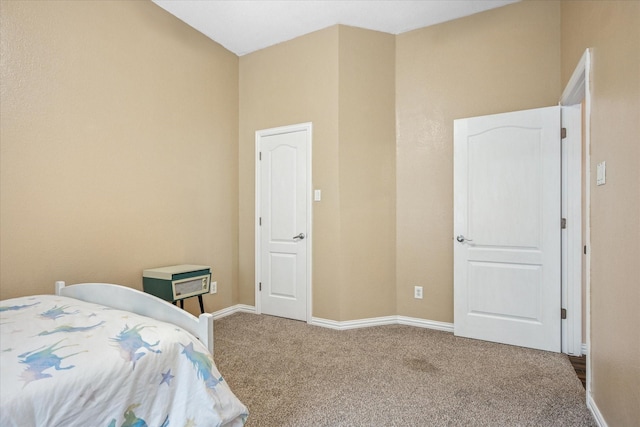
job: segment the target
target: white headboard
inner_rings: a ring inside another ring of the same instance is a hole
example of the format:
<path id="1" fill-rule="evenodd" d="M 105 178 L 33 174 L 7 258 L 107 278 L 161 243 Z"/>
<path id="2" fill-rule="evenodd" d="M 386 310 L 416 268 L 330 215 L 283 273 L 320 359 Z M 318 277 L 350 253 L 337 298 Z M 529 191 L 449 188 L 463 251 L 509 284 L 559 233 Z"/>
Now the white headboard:
<path id="1" fill-rule="evenodd" d="M 197 337 L 209 350 L 212 355 L 214 350 L 213 315 L 209 313 L 203 313 L 198 318 L 170 303 L 152 295 L 125 286 L 102 283 L 85 283 L 66 286 L 64 281 L 56 281 L 55 286 L 55 294 L 107 306 L 116 309 L 128 311 L 179 326 Z"/>

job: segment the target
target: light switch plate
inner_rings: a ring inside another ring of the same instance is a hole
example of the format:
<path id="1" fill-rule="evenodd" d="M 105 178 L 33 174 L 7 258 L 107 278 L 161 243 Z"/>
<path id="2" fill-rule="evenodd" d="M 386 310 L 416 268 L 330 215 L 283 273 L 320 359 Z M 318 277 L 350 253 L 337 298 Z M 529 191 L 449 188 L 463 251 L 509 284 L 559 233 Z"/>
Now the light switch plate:
<path id="1" fill-rule="evenodd" d="M 217 281 L 214 281 L 210 283 L 210 288 L 209 292 L 210 294 L 214 294 L 217 293 Z"/>
<path id="2" fill-rule="evenodd" d="M 597 177 L 596 182 L 597 186 L 604 185 L 606 182 L 606 162 L 604 161 L 597 164 Z"/>
<path id="3" fill-rule="evenodd" d="M 314 189 L 314 201 L 321 201 L 321 191 L 320 189 L 316 189 L 315 191 Z"/>

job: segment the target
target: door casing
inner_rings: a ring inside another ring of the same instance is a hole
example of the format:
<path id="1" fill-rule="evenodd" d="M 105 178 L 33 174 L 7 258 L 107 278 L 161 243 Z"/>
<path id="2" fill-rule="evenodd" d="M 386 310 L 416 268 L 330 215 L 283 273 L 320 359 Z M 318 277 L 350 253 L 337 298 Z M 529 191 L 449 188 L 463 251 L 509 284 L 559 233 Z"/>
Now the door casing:
<path id="1" fill-rule="evenodd" d="M 585 179 L 584 186 L 584 216 L 582 220 L 584 227 L 584 235 L 574 233 L 568 237 L 569 245 L 583 245 L 587 248 L 583 260 L 585 267 L 585 280 L 586 313 L 575 313 L 576 310 L 568 311 L 566 322 L 571 322 L 574 326 L 567 331 L 568 340 L 574 342 L 574 350 L 577 344 L 582 342 L 582 318 L 585 317 L 586 329 L 586 347 L 582 348 L 580 353 L 574 354 L 586 354 L 586 395 L 587 405 L 593 412 L 593 403 L 591 393 L 590 324 L 590 266 L 591 262 L 590 237 L 590 132 L 591 98 L 590 84 L 591 78 L 591 65 L 592 49 L 586 48 L 566 86 L 560 99 L 560 105 L 565 106 L 577 105 L 584 102 L 582 119 L 584 159 L 575 159 L 570 163 L 568 172 L 569 176 L 580 176 L 584 170 Z M 568 297 L 568 303 L 580 308 L 582 304 L 582 281 L 581 274 L 568 279 L 567 284 L 563 283 L 563 294 L 566 290 Z M 575 191 L 568 196 L 573 199 L 575 204 L 582 203 L 582 196 L 581 191 Z M 568 220 L 575 219 L 574 213 L 568 212 Z M 563 348 L 563 353 L 569 353 L 568 349 Z"/>
<path id="2" fill-rule="evenodd" d="M 582 354 L 582 302 L 581 297 L 582 277 L 582 170 L 581 166 L 582 142 L 581 122 L 582 112 L 581 104 L 569 106 L 561 106 L 561 126 L 566 129 L 566 137 L 561 140 L 562 148 L 562 182 L 561 186 L 562 196 L 562 217 L 566 219 L 566 228 L 562 229 L 562 250 L 561 303 L 567 314 L 566 318 L 561 320 L 562 339 L 561 344 L 561 351 L 566 354 L 577 355 Z"/>

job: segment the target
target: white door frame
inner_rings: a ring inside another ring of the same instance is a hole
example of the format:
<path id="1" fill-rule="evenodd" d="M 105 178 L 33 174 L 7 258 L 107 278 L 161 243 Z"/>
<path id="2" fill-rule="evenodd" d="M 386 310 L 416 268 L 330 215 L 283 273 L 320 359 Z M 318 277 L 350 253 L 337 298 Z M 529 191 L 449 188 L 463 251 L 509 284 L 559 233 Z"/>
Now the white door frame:
<path id="1" fill-rule="evenodd" d="M 566 135 L 561 141 L 562 182 L 561 186 L 562 198 L 562 217 L 566 219 L 566 227 L 562 229 L 561 252 L 562 265 L 561 286 L 561 303 L 567 314 L 566 319 L 561 319 L 561 352 L 577 356 L 582 354 L 582 214 L 582 140 L 581 136 L 582 106 L 578 104 L 569 106 L 561 105 L 561 126 L 567 130 Z"/>
<path id="2" fill-rule="evenodd" d="M 584 121 L 585 161 L 582 165 L 582 141 L 571 140 L 571 134 L 563 143 L 567 149 L 562 151 L 562 160 L 564 169 L 562 187 L 564 201 L 563 212 L 567 219 L 567 229 L 563 236 L 563 255 L 562 307 L 567 309 L 567 319 L 562 321 L 562 353 L 579 355 L 583 353 L 582 342 L 582 247 L 583 243 L 582 222 L 586 225 L 584 241 L 588 249 L 590 245 L 589 230 L 589 150 L 590 141 L 589 128 L 589 119 L 591 108 L 591 97 L 588 84 L 590 75 L 591 59 L 591 50 L 587 49 L 582 56 L 567 85 L 560 99 L 560 105 L 566 107 L 578 106 L 585 100 Z M 587 207 L 587 215 L 582 219 L 582 171 L 584 167 L 586 179 L 585 198 L 584 202 Z M 587 300 L 589 297 L 590 251 L 587 250 L 586 267 Z M 587 352 L 589 340 L 589 301 L 587 301 Z M 582 116 L 576 124 L 574 118 L 570 124 L 580 127 Z"/>
<path id="3" fill-rule="evenodd" d="M 257 314 L 261 314 L 261 302 L 259 285 L 261 268 L 261 231 L 260 220 L 261 214 L 260 210 L 261 190 L 261 182 L 260 141 L 262 137 L 286 133 L 301 131 L 307 131 L 307 157 L 306 161 L 307 177 L 307 234 L 304 240 L 297 244 L 305 244 L 307 256 L 306 260 L 307 270 L 307 298 L 306 319 L 307 323 L 311 323 L 312 315 L 312 242 L 313 238 L 312 225 L 312 137 L 312 122 L 303 123 L 261 130 L 255 132 L 255 244 L 255 310 Z"/>
<path id="4" fill-rule="evenodd" d="M 583 169 L 585 177 L 584 202 L 586 216 L 582 220 L 585 226 L 584 243 L 587 249 L 584 259 L 586 275 L 585 279 L 586 289 L 586 311 L 585 315 L 587 327 L 586 340 L 586 349 L 582 349 L 581 353 L 586 354 L 587 358 L 587 404 L 589 405 L 591 393 L 591 309 L 591 217 L 590 213 L 591 195 L 591 92 L 590 84 L 591 80 L 591 49 L 586 49 L 571 76 L 560 99 L 560 105 L 570 106 L 580 104 L 584 100 L 584 122 L 582 127 L 584 132 L 584 165 L 581 159 L 574 159 L 569 165 L 569 171 L 571 175 L 581 174 Z M 576 276 L 575 270 L 567 284 L 568 295 L 567 304 L 576 307 L 582 307 L 582 293 L 581 272 Z M 576 318 L 572 317 L 567 306 L 567 321 L 572 323 L 573 327 L 567 331 L 568 339 L 574 343 L 582 342 L 582 315 Z M 582 187 L 564 188 L 564 183 L 562 191 L 570 191 L 572 200 L 582 195 Z M 572 248 L 579 247 L 582 254 L 582 242 L 568 241 L 567 246 Z M 580 164 L 582 169 L 577 170 Z M 563 283 L 563 296 L 565 291 Z M 563 323 L 563 333 L 565 327 Z"/>

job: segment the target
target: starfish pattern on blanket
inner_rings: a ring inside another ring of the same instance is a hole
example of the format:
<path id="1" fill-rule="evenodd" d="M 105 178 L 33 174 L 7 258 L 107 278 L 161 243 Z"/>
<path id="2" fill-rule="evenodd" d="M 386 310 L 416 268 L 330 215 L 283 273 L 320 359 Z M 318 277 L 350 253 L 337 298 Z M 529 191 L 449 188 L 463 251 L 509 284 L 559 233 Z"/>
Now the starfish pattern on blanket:
<path id="1" fill-rule="evenodd" d="M 169 386 L 172 384 L 170 384 L 171 380 L 176 376 L 172 375 L 171 374 L 171 369 L 170 369 L 165 373 L 161 373 L 162 379 L 160 383 L 161 386 L 164 382 L 165 383 Z"/>

